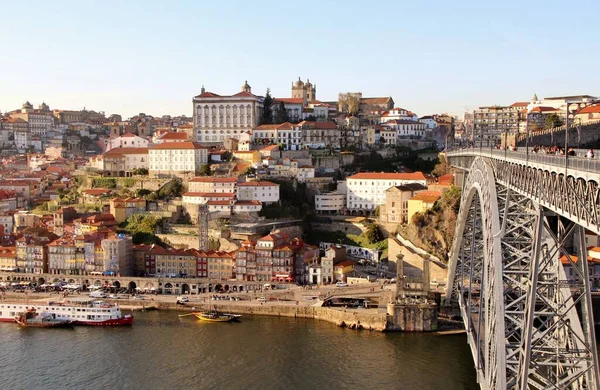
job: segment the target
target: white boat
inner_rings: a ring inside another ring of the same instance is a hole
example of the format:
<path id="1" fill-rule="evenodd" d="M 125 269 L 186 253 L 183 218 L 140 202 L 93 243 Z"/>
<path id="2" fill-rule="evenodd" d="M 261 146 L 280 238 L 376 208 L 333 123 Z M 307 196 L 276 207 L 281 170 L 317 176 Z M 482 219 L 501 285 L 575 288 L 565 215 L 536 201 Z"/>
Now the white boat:
<path id="1" fill-rule="evenodd" d="M 71 302 L 67 303 L 57 302 L 36 303 L 31 304 L 0 302 L 0 322 L 16 322 L 15 318 L 21 313 L 33 309 L 38 312 L 51 313 L 56 320 L 70 321 L 75 325 L 104 326 L 132 325 L 133 321 L 133 315 L 123 315 L 118 305 L 108 304 L 101 301 L 88 301 L 86 302 Z"/>

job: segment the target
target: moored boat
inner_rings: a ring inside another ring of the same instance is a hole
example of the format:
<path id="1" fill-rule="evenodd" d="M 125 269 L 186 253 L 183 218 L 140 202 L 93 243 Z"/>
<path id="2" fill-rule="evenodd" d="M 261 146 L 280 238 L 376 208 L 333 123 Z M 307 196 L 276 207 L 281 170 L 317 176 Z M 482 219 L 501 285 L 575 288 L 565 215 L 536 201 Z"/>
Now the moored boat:
<path id="1" fill-rule="evenodd" d="M 108 304 L 101 301 L 84 301 L 80 302 L 53 302 L 30 304 L 21 304 L 4 302 L 0 303 L 0 322 L 17 322 L 18 314 L 34 308 L 37 312 L 52 314 L 54 319 L 64 321 L 71 321 L 73 325 L 100 326 L 114 326 L 131 325 L 133 322 L 133 315 L 123 315 L 117 304 Z"/>
<path id="2" fill-rule="evenodd" d="M 54 313 L 44 313 L 46 312 L 39 313 L 34 309 L 29 309 L 25 311 L 20 313 L 15 319 L 15 320 L 19 326 L 26 327 L 51 328 L 59 328 L 72 327 L 74 321 L 57 319 Z"/>
<path id="3" fill-rule="evenodd" d="M 218 312 L 219 311 L 214 310 L 213 311 L 201 312 L 193 313 L 197 318 L 203 321 L 212 322 L 229 322 L 233 320 L 235 318 L 230 315 Z"/>

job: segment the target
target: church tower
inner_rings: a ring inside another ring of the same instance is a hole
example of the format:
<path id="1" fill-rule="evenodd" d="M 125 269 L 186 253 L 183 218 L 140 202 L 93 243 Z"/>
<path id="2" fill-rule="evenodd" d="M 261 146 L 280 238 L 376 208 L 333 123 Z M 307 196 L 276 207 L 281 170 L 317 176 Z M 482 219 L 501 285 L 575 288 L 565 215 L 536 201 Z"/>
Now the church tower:
<path id="1" fill-rule="evenodd" d="M 249 84 L 247 83 L 247 79 L 244 84 L 241 88 L 241 91 L 244 92 L 251 93 L 251 88 Z"/>
<path id="2" fill-rule="evenodd" d="M 307 101 L 310 102 L 315 101 L 316 99 L 316 83 L 314 86 L 312 83 L 311 84 L 309 79 L 307 79 L 305 86 L 307 97 Z"/>
<path id="3" fill-rule="evenodd" d="M 296 82 L 292 84 L 292 98 L 298 98 L 302 99 L 303 103 L 303 107 L 305 107 L 307 102 L 307 91 L 304 82 L 301 81 L 300 76 Z"/>

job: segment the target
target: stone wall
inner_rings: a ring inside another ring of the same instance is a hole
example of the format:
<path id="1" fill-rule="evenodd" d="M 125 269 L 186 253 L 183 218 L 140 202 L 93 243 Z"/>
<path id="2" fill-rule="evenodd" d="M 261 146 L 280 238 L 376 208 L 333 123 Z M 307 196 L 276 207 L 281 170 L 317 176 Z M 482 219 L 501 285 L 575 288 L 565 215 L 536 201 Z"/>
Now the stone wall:
<path id="1" fill-rule="evenodd" d="M 542 130 L 529 135 L 529 145 L 533 147 L 537 145 L 548 146 L 555 145 L 564 146 L 565 138 L 565 125 L 558 128 Z M 588 143 L 600 141 L 600 123 L 592 123 L 587 125 L 582 125 L 580 129 L 580 144 L 582 145 Z M 526 141 L 526 134 L 522 133 L 516 137 L 513 135 L 509 135 L 507 143 L 510 146 L 514 145 L 516 141 L 518 147 L 525 147 Z M 578 141 L 578 133 L 577 126 L 570 128 L 568 134 L 570 147 L 577 147 Z"/>
<path id="2" fill-rule="evenodd" d="M 437 318 L 438 306 L 434 304 L 388 304 L 387 309 L 387 313 L 389 317 L 386 330 L 392 331 L 415 332 L 437 331 Z"/>
<path id="3" fill-rule="evenodd" d="M 341 232 L 345 234 L 350 234 L 359 235 L 367 229 L 362 226 L 363 225 L 344 222 L 318 223 L 312 222 L 311 227 L 315 230 L 319 231 L 336 232 Z"/>
<path id="4" fill-rule="evenodd" d="M 411 276 L 420 277 L 422 273 L 423 265 L 423 256 L 426 252 L 417 250 L 408 246 L 404 245 L 399 241 L 391 236 L 388 240 L 388 257 L 389 261 L 395 263 L 398 254 L 404 254 L 404 273 Z M 448 275 L 448 271 L 447 266 L 431 256 L 430 267 L 430 280 L 445 285 Z"/>

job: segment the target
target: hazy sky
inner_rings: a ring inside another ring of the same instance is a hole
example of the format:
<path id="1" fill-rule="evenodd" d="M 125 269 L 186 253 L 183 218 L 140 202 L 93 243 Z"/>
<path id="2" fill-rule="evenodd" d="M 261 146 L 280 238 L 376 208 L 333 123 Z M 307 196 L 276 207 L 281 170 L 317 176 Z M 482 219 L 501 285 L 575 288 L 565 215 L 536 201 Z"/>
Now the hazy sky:
<path id="1" fill-rule="evenodd" d="M 268 86 L 275 97 L 290 97 L 290 84 L 300 76 L 317 84 L 317 99 L 336 100 L 339 92 L 360 91 L 366 96 L 392 96 L 397 105 L 424 115 L 441 112 L 459 112 L 482 105 L 505 104 L 528 99 L 536 92 L 539 97 L 573 94 L 600 95 L 600 23 L 600 1 L 401 1 L 284 1 L 199 1 L 14 1 L 0 3 L 0 111 L 16 109 L 27 99 L 36 106 L 44 100 L 53 109 L 91 109 L 130 116 L 140 112 L 154 115 L 171 114 L 192 114 L 191 100 L 204 83 L 207 90 L 220 94 L 236 94 L 247 79 L 254 93 L 263 95 Z"/>

